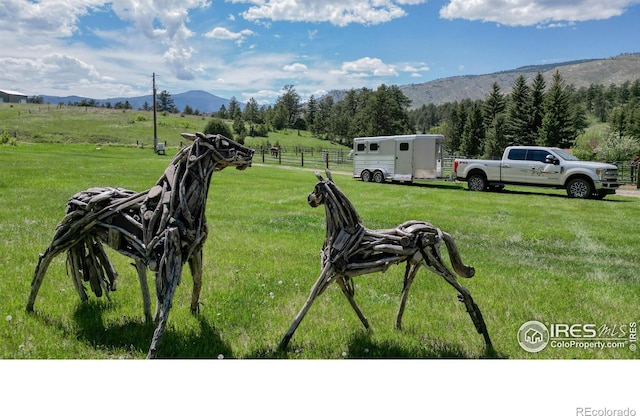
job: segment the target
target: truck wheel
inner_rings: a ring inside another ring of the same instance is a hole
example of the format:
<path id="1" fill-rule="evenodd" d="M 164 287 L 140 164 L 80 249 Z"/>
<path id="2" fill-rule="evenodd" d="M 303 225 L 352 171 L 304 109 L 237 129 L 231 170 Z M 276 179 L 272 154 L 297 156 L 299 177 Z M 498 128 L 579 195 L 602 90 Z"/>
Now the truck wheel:
<path id="1" fill-rule="evenodd" d="M 569 198 L 589 198 L 592 194 L 591 187 L 592 189 L 591 183 L 587 180 L 583 178 L 576 178 L 569 181 L 566 188 L 567 194 Z"/>
<path id="2" fill-rule="evenodd" d="M 367 170 L 363 170 L 361 173 L 361 178 L 363 182 L 370 182 L 371 180 L 371 172 Z"/>
<path id="3" fill-rule="evenodd" d="M 471 191 L 482 191 L 486 190 L 487 186 L 487 182 L 483 175 L 477 174 L 473 174 L 468 180 L 468 189 Z"/>
<path id="4" fill-rule="evenodd" d="M 379 170 L 378 170 L 374 172 L 373 177 L 373 181 L 377 183 L 381 183 L 385 180 L 383 172 Z"/>

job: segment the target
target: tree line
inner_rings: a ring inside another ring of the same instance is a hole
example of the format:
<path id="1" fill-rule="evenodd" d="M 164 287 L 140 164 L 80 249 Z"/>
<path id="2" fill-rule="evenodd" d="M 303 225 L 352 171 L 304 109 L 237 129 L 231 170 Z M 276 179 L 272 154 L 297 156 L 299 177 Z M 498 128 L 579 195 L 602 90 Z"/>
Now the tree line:
<path id="1" fill-rule="evenodd" d="M 576 156 L 586 160 L 600 159 L 613 161 L 626 160 L 640 154 L 640 80 L 607 87 L 595 84 L 577 89 L 564 81 L 558 71 L 553 76 L 549 86 L 541 73 L 536 74 L 529 85 L 523 75 L 519 77 L 512 84 L 510 93 L 504 93 L 498 84 L 494 83 L 491 90 L 483 100 L 466 100 L 438 105 L 424 105 L 409 112 L 418 132 L 442 132 L 446 137 L 446 150 L 451 154 L 497 158 L 501 157 L 504 148 L 509 145 L 538 145 L 571 148 Z M 586 133 L 588 126 L 604 123 L 603 131 L 590 131 Z"/>
<path id="2" fill-rule="evenodd" d="M 316 137 L 351 146 L 355 137 L 425 133 L 440 133 L 445 135 L 447 153 L 473 157 L 500 158 L 505 147 L 511 145 L 539 145 L 570 149 L 581 159 L 620 161 L 636 157 L 640 152 L 640 80 L 607 86 L 594 84 L 577 89 L 565 81 L 557 70 L 548 84 L 542 73 L 537 73 L 529 83 L 522 74 L 514 81 L 509 92 L 503 92 L 496 82 L 484 99 L 462 101 L 437 105 L 431 104 L 410 110 L 410 101 L 397 86 L 382 85 L 375 90 L 365 88 L 348 90 L 339 100 L 330 94 L 317 99 L 313 95 L 303 104 L 293 85 L 286 85 L 273 106 L 258 106 L 252 97 L 242 111 L 236 102 L 218 112 L 218 116 L 234 119 L 234 131 L 242 136 L 245 122 L 249 124 L 251 135 L 266 135 L 268 131 L 289 128 L 309 131 Z M 588 127 L 601 124 L 602 128 L 587 131 Z"/>
<path id="3" fill-rule="evenodd" d="M 548 84 L 541 72 L 529 82 L 521 74 L 513 83 L 509 92 L 504 93 L 496 82 L 484 99 L 458 101 L 451 103 L 422 105 L 418 108 L 410 109 L 411 102 L 397 86 L 380 85 L 376 90 L 367 88 L 351 89 L 338 98 L 336 94 L 328 94 L 318 98 L 312 96 L 304 103 L 293 85 L 285 85 L 273 105 L 259 105 L 253 97 L 242 107 L 235 96 L 211 116 L 232 126 L 224 134 L 235 134 L 236 140 L 243 141 L 246 136 L 267 137 L 269 132 L 287 128 L 308 131 L 318 138 L 352 146 L 354 138 L 359 137 L 421 133 L 439 133 L 445 135 L 446 153 L 471 157 L 500 158 L 506 145 L 538 145 L 571 148 L 576 156 L 588 160 L 627 160 L 640 154 L 640 80 L 607 86 L 594 84 L 577 89 L 564 81 L 557 70 Z M 179 113 L 169 92 L 163 90 L 156 98 L 156 109 L 162 113 Z M 202 115 L 187 104 L 181 114 Z M 605 128 L 586 133 L 588 126 L 603 124 Z M 85 101 L 73 105 L 98 106 L 98 101 Z M 116 103 L 115 108 L 130 109 L 130 103 Z M 215 121 L 210 128 L 221 129 L 226 124 Z M 152 110 L 146 102 L 142 110 Z"/>

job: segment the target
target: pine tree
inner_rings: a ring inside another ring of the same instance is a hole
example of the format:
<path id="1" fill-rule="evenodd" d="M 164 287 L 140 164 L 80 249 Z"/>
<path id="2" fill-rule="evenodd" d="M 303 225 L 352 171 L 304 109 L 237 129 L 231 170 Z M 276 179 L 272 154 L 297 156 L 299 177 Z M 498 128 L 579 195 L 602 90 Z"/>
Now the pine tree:
<path id="1" fill-rule="evenodd" d="M 531 89 L 531 106 L 530 104 L 531 112 L 531 135 L 530 142 L 525 144 L 531 145 L 536 143 L 539 132 L 542 125 L 542 120 L 544 116 L 544 104 L 546 84 L 542 73 L 538 72 L 534 78 Z"/>
<path id="2" fill-rule="evenodd" d="M 553 77 L 553 82 L 545 98 L 545 112 L 538 138 L 539 145 L 566 148 L 570 148 L 573 144 L 576 135 L 573 126 L 573 121 L 569 90 L 561 76 L 557 70 Z"/>
<path id="3" fill-rule="evenodd" d="M 505 114 L 499 114 L 494 119 L 492 124 L 486 133 L 486 137 L 484 143 L 484 157 L 490 159 L 500 159 L 505 149 L 508 145 L 508 138 L 506 132 Z"/>
<path id="4" fill-rule="evenodd" d="M 520 75 L 514 82 L 512 87 L 511 98 L 508 104 L 508 120 L 505 126 L 508 139 L 506 144 L 517 145 L 526 145 L 534 143 L 535 139 L 533 133 L 533 123 L 531 107 L 531 93 L 529 88 L 523 75 Z M 495 129 L 496 125 L 494 121 L 491 128 Z"/>
<path id="5" fill-rule="evenodd" d="M 315 123 L 318 110 L 318 103 L 314 96 L 315 95 L 311 95 L 308 100 L 305 109 L 305 113 L 304 117 L 308 128 L 313 132 L 313 126 Z"/>
<path id="6" fill-rule="evenodd" d="M 460 150 L 463 155 L 472 156 L 476 156 L 481 154 L 483 150 L 485 138 L 485 130 L 483 116 L 483 112 L 479 103 L 473 103 L 473 104 L 465 120 Z"/>
<path id="7" fill-rule="evenodd" d="M 487 129 L 492 125 L 494 120 L 497 116 L 505 111 L 506 105 L 506 100 L 504 96 L 498 83 L 494 82 L 492 86 L 492 90 L 489 94 L 484 103 L 483 110 L 484 125 Z"/>

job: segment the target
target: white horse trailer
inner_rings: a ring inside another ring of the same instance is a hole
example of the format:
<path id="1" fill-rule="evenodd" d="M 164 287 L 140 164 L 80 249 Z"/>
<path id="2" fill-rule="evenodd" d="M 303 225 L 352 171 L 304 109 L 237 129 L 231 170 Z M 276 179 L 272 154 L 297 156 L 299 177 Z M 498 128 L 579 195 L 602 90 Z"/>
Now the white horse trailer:
<path id="1" fill-rule="evenodd" d="M 410 135 L 366 137 L 355 138 L 353 142 L 353 178 L 360 178 L 366 182 L 372 181 L 380 183 L 387 180 L 409 182 L 424 180 L 443 179 L 443 163 L 444 143 L 445 139 L 443 135 L 423 134 Z"/>

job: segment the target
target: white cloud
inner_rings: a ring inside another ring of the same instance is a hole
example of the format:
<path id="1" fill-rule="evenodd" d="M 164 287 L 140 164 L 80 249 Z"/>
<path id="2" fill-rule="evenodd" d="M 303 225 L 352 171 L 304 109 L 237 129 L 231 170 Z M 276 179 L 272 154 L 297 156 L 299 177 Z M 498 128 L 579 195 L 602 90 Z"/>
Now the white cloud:
<path id="1" fill-rule="evenodd" d="M 368 25 L 380 24 L 405 16 L 407 13 L 402 6 L 422 4 L 428 0 L 326 0 L 322 1 L 310 0 L 226 0 L 233 3 L 249 3 L 254 5 L 241 14 L 245 19 L 253 21 L 269 20 L 274 21 L 323 22 L 328 22 L 334 25 L 342 27 L 354 23 Z"/>
<path id="2" fill-rule="evenodd" d="M 63 37 L 70 36 L 77 30 L 77 24 L 79 17 L 86 15 L 91 11 L 103 5 L 104 1 L 97 0 L 69 1 L 48 1 L 34 2 L 26 0 L 3 0 L 0 4 L 0 26 L 24 33 L 36 33 L 49 36 Z"/>
<path id="3" fill-rule="evenodd" d="M 308 71 L 308 67 L 304 64 L 300 63 L 296 63 L 289 65 L 285 65 L 283 68 L 284 71 L 291 72 L 304 72 Z"/>
<path id="4" fill-rule="evenodd" d="M 493 22 L 510 26 L 522 26 L 545 25 L 555 22 L 575 22 L 606 19 L 624 14 L 626 8 L 638 3 L 638 0 L 539 0 L 450 0 L 448 4 L 441 8 L 440 17 L 448 19 L 455 19 L 478 20 L 488 22 Z"/>
<path id="5" fill-rule="evenodd" d="M 348 73 L 352 75 L 361 76 L 367 75 L 380 76 L 394 76 L 398 75 L 395 66 L 386 64 L 381 60 L 377 58 L 364 57 L 358 60 L 349 62 L 344 62 L 341 67 L 341 71 L 344 73 Z"/>
<path id="6" fill-rule="evenodd" d="M 205 37 L 210 38 L 221 40 L 231 40 L 235 41 L 238 46 L 244 43 L 246 37 L 251 36 L 255 34 L 254 32 L 248 29 L 241 30 L 240 32 L 233 32 L 225 28 L 221 27 L 217 27 L 204 34 Z"/>

